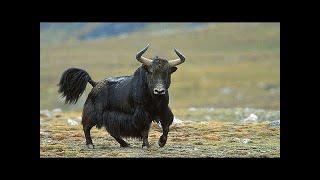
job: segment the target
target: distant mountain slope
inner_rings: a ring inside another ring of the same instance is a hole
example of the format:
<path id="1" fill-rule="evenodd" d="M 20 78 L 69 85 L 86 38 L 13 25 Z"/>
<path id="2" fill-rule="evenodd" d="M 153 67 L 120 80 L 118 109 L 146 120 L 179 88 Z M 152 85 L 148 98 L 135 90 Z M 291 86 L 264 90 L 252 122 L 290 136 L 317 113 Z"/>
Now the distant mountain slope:
<path id="1" fill-rule="evenodd" d="M 69 41 L 88 40 L 116 36 L 120 35 L 127 34 L 145 29 L 149 31 L 155 31 L 173 29 L 179 29 L 183 28 L 188 29 L 196 28 L 200 26 L 206 25 L 208 23 L 40 23 L 40 41 L 42 44 L 53 43 L 57 43 Z"/>

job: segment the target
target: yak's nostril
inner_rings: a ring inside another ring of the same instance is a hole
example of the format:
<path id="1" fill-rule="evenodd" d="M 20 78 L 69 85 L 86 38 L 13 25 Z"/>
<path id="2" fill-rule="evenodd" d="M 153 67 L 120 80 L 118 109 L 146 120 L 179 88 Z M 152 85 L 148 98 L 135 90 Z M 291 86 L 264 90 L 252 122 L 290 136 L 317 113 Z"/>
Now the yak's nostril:
<path id="1" fill-rule="evenodd" d="M 163 89 L 159 89 L 161 90 L 157 89 L 154 89 L 154 94 L 165 94 L 165 90 Z"/>

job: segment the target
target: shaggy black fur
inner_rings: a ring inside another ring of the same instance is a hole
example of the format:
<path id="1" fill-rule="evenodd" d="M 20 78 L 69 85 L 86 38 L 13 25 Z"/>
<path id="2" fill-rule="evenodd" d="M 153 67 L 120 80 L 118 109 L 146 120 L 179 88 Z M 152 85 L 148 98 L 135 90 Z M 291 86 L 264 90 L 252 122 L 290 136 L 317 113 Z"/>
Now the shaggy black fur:
<path id="1" fill-rule="evenodd" d="M 151 66 L 147 67 L 143 65 L 137 69 L 132 76 L 113 77 L 104 79 L 96 84 L 84 70 L 73 68 L 66 70 L 62 76 L 59 85 L 59 92 L 66 97 L 66 103 L 76 103 L 86 87 L 87 81 L 94 87 L 89 94 L 84 106 L 82 117 L 82 122 L 86 140 L 86 144 L 94 146 L 91 138 L 90 131 L 94 125 L 98 128 L 105 127 L 111 136 L 115 138 L 122 148 L 130 145 L 121 138 L 124 137 L 130 137 L 141 138 L 143 141 L 142 147 L 146 146 L 149 147 L 148 138 L 148 134 L 152 121 L 160 122 L 163 129 L 163 134 L 159 140 L 159 146 L 164 146 L 167 140 L 167 136 L 169 131 L 169 127 L 173 120 L 173 115 L 168 105 L 169 101 L 168 89 L 171 82 L 171 73 L 176 71 L 177 67 L 170 67 L 167 60 L 155 58 Z M 153 93 L 154 87 L 165 87 L 165 94 L 158 95 Z"/>

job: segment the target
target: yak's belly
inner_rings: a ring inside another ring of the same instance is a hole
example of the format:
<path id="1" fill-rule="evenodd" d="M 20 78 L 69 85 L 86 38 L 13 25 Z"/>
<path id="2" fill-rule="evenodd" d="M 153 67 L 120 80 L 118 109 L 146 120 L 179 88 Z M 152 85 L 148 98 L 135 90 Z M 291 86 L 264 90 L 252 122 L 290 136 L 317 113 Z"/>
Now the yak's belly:
<path id="1" fill-rule="evenodd" d="M 139 119 L 135 119 L 134 114 L 127 114 L 122 112 L 114 111 L 105 111 L 103 114 L 103 119 L 104 125 L 107 131 L 113 136 L 130 137 L 141 138 L 142 136 L 142 131 L 150 128 L 151 123 L 146 122 L 142 124 L 139 121 Z"/>

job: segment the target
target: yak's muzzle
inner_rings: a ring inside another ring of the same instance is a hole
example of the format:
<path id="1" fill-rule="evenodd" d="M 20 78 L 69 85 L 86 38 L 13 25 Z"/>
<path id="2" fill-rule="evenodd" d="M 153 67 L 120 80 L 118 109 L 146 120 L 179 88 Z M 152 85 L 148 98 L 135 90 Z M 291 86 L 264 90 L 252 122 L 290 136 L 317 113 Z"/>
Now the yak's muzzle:
<path id="1" fill-rule="evenodd" d="M 161 95 L 165 94 L 165 88 L 154 88 L 153 93 L 156 95 Z"/>

